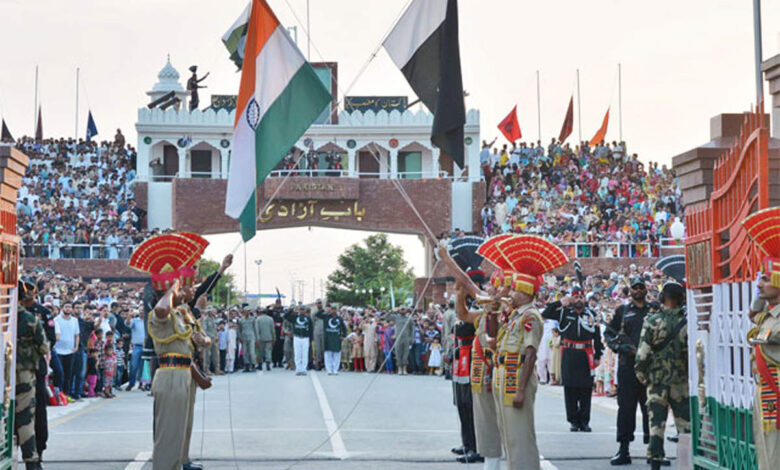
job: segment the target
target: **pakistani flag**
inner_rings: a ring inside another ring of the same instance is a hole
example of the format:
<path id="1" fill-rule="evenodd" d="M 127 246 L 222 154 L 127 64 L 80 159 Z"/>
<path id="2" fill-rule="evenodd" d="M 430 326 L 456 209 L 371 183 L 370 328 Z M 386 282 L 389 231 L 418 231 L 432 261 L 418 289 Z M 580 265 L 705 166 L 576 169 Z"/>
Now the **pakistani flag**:
<path id="1" fill-rule="evenodd" d="M 251 11 L 252 3 L 250 2 L 241 14 L 222 37 L 222 41 L 230 54 L 230 58 L 236 65 L 239 70 L 241 70 L 244 59 L 245 46 L 246 42 L 247 32 Z"/>
<path id="2" fill-rule="evenodd" d="M 431 137 L 432 143 L 451 157 L 460 167 L 464 169 L 464 127 L 466 120 L 459 48 L 457 0 L 414 0 L 396 24 L 383 44 L 390 57 L 402 72 L 411 87 L 423 103 L 434 115 Z"/>
<path id="3" fill-rule="evenodd" d="M 332 97 L 272 11 L 265 0 L 253 0 L 247 35 L 246 51 L 237 104 L 227 190 L 225 211 L 227 215 L 240 221 L 241 233 L 244 241 L 251 239 L 256 231 L 256 189 L 329 103 Z"/>

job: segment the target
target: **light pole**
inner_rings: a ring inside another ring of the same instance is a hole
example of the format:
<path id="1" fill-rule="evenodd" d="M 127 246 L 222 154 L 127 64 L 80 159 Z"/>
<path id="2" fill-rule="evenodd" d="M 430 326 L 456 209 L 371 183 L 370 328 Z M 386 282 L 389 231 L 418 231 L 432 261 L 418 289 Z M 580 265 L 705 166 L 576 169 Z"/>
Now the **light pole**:
<path id="1" fill-rule="evenodd" d="M 260 267 L 263 261 L 262 259 L 258 259 L 254 260 L 254 262 L 257 266 L 258 279 L 257 283 L 258 287 L 258 307 L 262 307 L 262 295 L 261 286 Z"/>

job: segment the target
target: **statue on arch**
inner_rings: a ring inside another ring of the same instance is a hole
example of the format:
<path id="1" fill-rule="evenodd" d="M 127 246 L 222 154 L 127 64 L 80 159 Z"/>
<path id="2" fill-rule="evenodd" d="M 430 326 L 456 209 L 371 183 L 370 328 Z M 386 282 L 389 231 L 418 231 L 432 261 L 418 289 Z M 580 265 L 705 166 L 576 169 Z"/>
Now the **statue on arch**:
<path id="1" fill-rule="evenodd" d="M 207 72 L 202 78 L 198 79 L 197 74 L 197 66 L 193 65 L 188 69 L 192 72 L 192 76 L 188 79 L 187 84 L 187 91 L 191 92 L 190 103 L 190 111 L 197 109 L 199 105 L 198 89 L 202 88 L 206 88 L 206 86 L 200 86 L 199 83 L 207 78 L 210 72 Z"/>

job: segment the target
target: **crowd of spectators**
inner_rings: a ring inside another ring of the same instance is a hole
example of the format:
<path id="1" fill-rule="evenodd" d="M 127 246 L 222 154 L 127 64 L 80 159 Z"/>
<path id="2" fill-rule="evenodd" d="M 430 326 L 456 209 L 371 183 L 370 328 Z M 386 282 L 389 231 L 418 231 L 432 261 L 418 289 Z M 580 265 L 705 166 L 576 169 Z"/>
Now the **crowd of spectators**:
<path id="1" fill-rule="evenodd" d="M 657 256 L 659 240 L 663 238 L 682 238 L 683 209 L 679 184 L 673 170 L 656 162 L 645 165 L 635 154 L 629 154 L 624 142 L 603 143 L 592 147 L 585 143 L 574 148 L 553 139 L 546 148 L 539 142 L 504 145 L 501 149 L 484 140 L 480 156 L 482 175 L 486 183 L 486 200 L 481 210 L 482 234 L 488 236 L 509 232 L 539 234 L 560 245 L 570 247 L 568 255 L 580 257 L 626 257 Z"/>
<path id="2" fill-rule="evenodd" d="M 136 174 L 136 152 L 118 129 L 114 140 L 101 142 L 69 139 L 47 139 L 40 142 L 26 136 L 16 141 L 16 147 L 29 156 L 30 164 L 17 198 L 17 216 L 22 256 L 58 258 L 128 258 L 134 244 L 148 237 L 141 224 L 146 211 L 136 206 L 133 190 Z"/>

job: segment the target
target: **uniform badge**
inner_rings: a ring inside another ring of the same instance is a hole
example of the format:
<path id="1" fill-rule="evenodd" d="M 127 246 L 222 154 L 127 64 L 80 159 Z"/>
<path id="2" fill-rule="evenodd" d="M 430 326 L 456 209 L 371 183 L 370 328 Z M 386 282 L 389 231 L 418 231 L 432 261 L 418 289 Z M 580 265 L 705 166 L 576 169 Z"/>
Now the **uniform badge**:
<path id="1" fill-rule="evenodd" d="M 530 332 L 532 329 L 534 324 L 534 320 L 533 319 L 529 319 L 524 322 L 523 326 L 526 331 L 526 332 Z"/>

